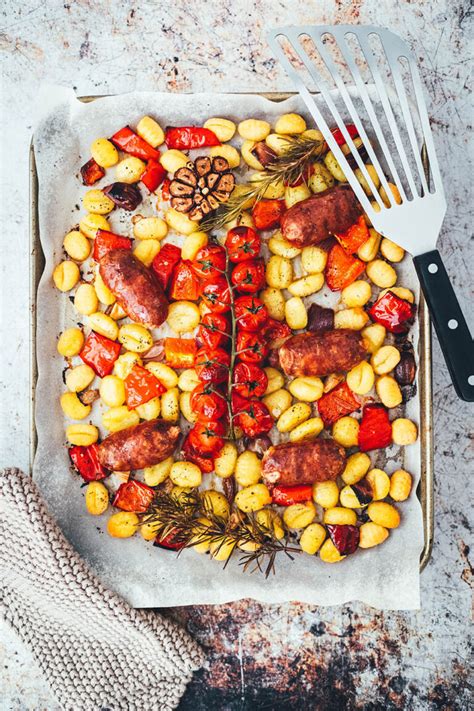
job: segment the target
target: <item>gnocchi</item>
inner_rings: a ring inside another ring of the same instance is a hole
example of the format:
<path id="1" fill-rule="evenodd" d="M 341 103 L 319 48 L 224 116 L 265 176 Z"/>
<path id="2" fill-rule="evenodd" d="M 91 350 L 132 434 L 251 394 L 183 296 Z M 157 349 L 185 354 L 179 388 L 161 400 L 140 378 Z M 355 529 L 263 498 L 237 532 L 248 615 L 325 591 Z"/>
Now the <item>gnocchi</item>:
<path id="1" fill-rule="evenodd" d="M 298 296 L 294 296 L 285 302 L 285 318 L 289 327 L 294 330 L 300 330 L 306 328 L 308 321 L 308 315 L 303 300 Z"/>
<path id="2" fill-rule="evenodd" d="M 307 376 L 303 377 L 299 377 L 293 380 L 289 385 L 289 392 L 297 399 L 304 402 L 314 402 L 322 396 L 324 388 L 322 380 L 315 376 Z"/>
<path id="3" fill-rule="evenodd" d="M 165 135 L 163 130 L 159 124 L 154 119 L 149 116 L 143 116 L 137 124 L 137 131 L 138 135 L 154 148 L 159 146 L 165 142 Z"/>
<path id="4" fill-rule="evenodd" d="M 246 487 L 238 492 L 235 497 L 235 503 L 240 510 L 246 513 L 256 511 L 271 503 L 271 496 L 269 491 L 265 484 L 259 483 Z"/>
<path id="5" fill-rule="evenodd" d="M 108 491 L 104 484 L 98 481 L 92 481 L 87 485 L 85 499 L 87 511 L 92 515 L 102 515 L 107 510 L 109 503 L 109 496 Z"/>
<path id="6" fill-rule="evenodd" d="M 268 261 L 266 267 L 266 278 L 267 284 L 275 289 L 287 289 L 293 280 L 293 267 L 291 261 L 284 257 L 277 255 L 273 255 Z"/>
<path id="7" fill-rule="evenodd" d="M 84 342 L 84 336 L 82 332 L 79 328 L 70 328 L 62 332 L 58 340 L 57 347 L 58 353 L 64 357 L 72 357 L 78 355 L 82 349 Z"/>
<path id="8" fill-rule="evenodd" d="M 300 538 L 300 546 L 304 552 L 310 555 L 314 555 L 318 552 L 326 537 L 326 530 L 320 523 L 310 523 L 304 530 Z"/>
<path id="9" fill-rule="evenodd" d="M 78 230 L 71 230 L 65 237 L 63 243 L 63 247 L 68 256 L 73 260 L 80 262 L 84 261 L 89 257 L 91 250 L 91 246 L 87 237 Z"/>
<path id="10" fill-rule="evenodd" d="M 235 465 L 235 478 L 238 484 L 243 487 L 251 486 L 258 483 L 261 477 L 262 469 L 261 461 L 255 452 L 249 451 L 247 450 L 238 456 Z"/>
<path id="11" fill-rule="evenodd" d="M 119 158 L 117 149 L 115 147 L 112 142 L 105 138 L 98 138 L 91 145 L 91 154 L 96 163 L 103 168 L 108 168 L 113 166 L 117 163 Z"/>
<path id="12" fill-rule="evenodd" d="M 308 403 L 300 402 L 292 405 L 281 414 L 276 425 L 278 430 L 282 433 L 288 432 L 308 419 L 311 414 L 311 407 Z"/>
<path id="13" fill-rule="evenodd" d="M 143 240 L 162 240 L 168 234 L 168 225 L 164 220 L 158 217 L 143 217 L 134 222 L 133 229 L 134 236 L 138 239 Z"/>
<path id="14" fill-rule="evenodd" d="M 53 272 L 53 280 L 56 288 L 63 292 L 71 291 L 80 279 L 80 272 L 79 268 L 75 262 L 66 260 L 56 266 Z"/>

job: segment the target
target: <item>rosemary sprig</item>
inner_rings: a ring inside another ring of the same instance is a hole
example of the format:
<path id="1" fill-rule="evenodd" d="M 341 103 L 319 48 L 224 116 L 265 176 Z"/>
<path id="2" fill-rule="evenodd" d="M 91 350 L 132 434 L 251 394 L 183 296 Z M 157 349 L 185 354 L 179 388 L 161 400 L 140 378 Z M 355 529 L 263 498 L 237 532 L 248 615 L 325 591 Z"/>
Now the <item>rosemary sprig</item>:
<path id="1" fill-rule="evenodd" d="M 271 527 L 263 526 L 254 516 L 240 512 L 234 512 L 227 518 L 219 516 L 214 512 L 204 492 L 192 491 L 175 496 L 161 489 L 156 494 L 148 510 L 141 518 L 141 522 L 153 526 L 158 537 L 163 538 L 171 534 L 175 543 L 187 549 L 204 543 L 214 546 L 213 554 L 217 555 L 224 546 L 231 548 L 231 552 L 225 563 L 224 567 L 235 553 L 240 557 L 239 562 L 244 571 L 264 573 L 266 577 L 275 572 L 275 561 L 278 553 L 283 553 L 293 560 L 293 553 L 300 553 L 300 548 L 290 547 L 288 539 L 278 539 Z M 205 524 L 197 519 L 207 519 Z"/>
<path id="2" fill-rule="evenodd" d="M 242 213 L 244 204 L 250 199 L 259 202 L 263 197 L 268 187 L 276 182 L 282 182 L 287 185 L 291 185 L 304 178 L 308 167 L 312 162 L 321 158 L 325 148 L 324 141 L 305 136 L 295 136 L 287 138 L 288 143 L 283 153 L 267 164 L 259 179 L 239 191 L 234 191 L 227 202 L 223 204 L 200 223 L 200 229 L 206 232 L 221 229 L 226 224 L 237 218 Z"/>

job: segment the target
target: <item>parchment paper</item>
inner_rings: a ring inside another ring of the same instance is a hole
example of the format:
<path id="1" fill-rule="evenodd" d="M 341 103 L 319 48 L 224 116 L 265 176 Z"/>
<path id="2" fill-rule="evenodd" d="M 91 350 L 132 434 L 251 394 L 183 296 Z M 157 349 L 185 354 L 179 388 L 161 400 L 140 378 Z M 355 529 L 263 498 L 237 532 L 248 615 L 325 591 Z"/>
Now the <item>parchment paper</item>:
<path id="1" fill-rule="evenodd" d="M 248 598 L 271 603 L 294 600 L 323 605 L 331 605 L 358 600 L 382 609 L 415 609 L 419 607 L 419 559 L 423 544 L 422 511 L 415 493 L 420 475 L 420 444 L 370 453 L 372 466 L 384 468 L 389 474 L 402 466 L 414 476 L 413 492 L 408 501 L 397 505 L 402 517 L 401 525 L 383 545 L 370 550 L 360 551 L 336 565 L 322 564 L 318 558 L 300 554 L 292 562 L 282 555 L 275 575 L 265 580 L 264 575 L 243 573 L 235 560 L 223 570 L 222 565 L 190 550 L 183 552 L 178 559 L 174 552 L 159 549 L 143 541 L 140 535 L 126 540 L 112 539 L 104 529 L 110 510 L 103 517 L 92 517 L 87 513 L 78 475 L 71 472 L 67 453 L 64 430 L 67 424 L 59 404 L 59 395 L 65 388 L 62 377 L 64 362 L 55 349 L 60 331 L 79 323 L 69 298 L 52 287 L 52 272 L 55 265 L 63 258 L 62 243 L 65 234 L 77 224 L 81 216 L 80 199 L 87 189 L 80 184 L 79 167 L 90 158 L 89 146 L 96 137 L 111 135 L 125 124 L 135 125 L 144 114 L 155 116 L 162 126 L 200 124 L 211 116 L 225 116 L 237 121 L 252 116 L 271 119 L 282 113 L 296 111 L 306 116 L 309 128 L 312 124 L 297 96 L 279 104 L 257 96 L 239 95 L 136 93 L 100 99 L 88 104 L 80 103 L 71 92 L 56 88 L 49 91 L 42 101 L 44 115 L 35 133 L 34 142 L 39 181 L 39 216 L 41 240 L 47 264 L 37 293 L 38 325 L 37 347 L 39 375 L 36 402 L 37 452 L 34 464 L 34 476 L 66 536 L 107 585 L 136 607 L 153 607 L 216 603 Z M 397 268 L 400 275 L 398 283 L 415 291 L 418 303 L 418 285 L 410 257 L 406 258 Z M 113 231 L 131 235 L 130 216 L 119 210 L 109 216 Z M 404 409 L 405 415 L 419 423 L 419 401 L 414 397 Z M 319 292 L 315 300 L 323 304 L 335 299 L 326 292 Z M 141 214 L 151 214 L 154 201 L 145 200 Z M 416 350 L 418 345 L 418 330 L 416 324 L 410 333 Z M 113 182 L 111 169 L 98 187 Z M 91 420 L 96 424 L 101 421 L 96 409 Z M 88 279 L 87 266 L 81 265 L 82 274 Z M 179 244 L 182 239 L 171 234 L 171 240 Z"/>

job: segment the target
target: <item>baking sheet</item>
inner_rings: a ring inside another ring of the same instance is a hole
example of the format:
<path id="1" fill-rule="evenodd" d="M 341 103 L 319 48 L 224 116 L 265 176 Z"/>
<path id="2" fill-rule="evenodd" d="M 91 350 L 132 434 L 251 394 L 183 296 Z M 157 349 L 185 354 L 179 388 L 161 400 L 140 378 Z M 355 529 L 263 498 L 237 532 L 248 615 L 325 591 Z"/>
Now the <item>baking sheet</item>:
<path id="1" fill-rule="evenodd" d="M 215 95 L 174 95 L 154 93 L 137 93 L 101 99 L 87 105 L 77 101 L 72 93 L 57 96 L 49 94 L 50 107 L 35 133 L 35 149 L 39 179 L 39 218 L 41 241 L 46 260 L 44 273 L 38 290 L 37 313 L 38 381 L 36 403 L 38 447 L 34 465 L 34 476 L 66 535 L 108 586 L 114 589 L 136 607 L 218 603 L 248 597 L 267 602 L 294 600 L 325 605 L 357 600 L 384 609 L 411 609 L 419 607 L 419 561 L 423 538 L 421 506 L 415 494 L 398 507 L 402 515 L 402 524 L 381 547 L 349 557 L 337 566 L 330 566 L 302 554 L 292 561 L 282 557 L 277 564 L 277 575 L 266 580 L 258 574 L 243 574 L 234 560 L 223 570 L 221 565 L 191 551 L 184 551 L 178 559 L 174 553 L 154 548 L 137 537 L 125 540 L 112 539 L 104 531 L 106 516 L 93 519 L 85 512 L 84 495 L 76 476 L 70 472 L 64 436 L 64 417 L 59 405 L 59 394 L 64 388 L 62 377 L 63 360 L 56 352 L 57 336 L 61 330 L 78 322 L 68 298 L 52 287 L 51 274 L 55 265 L 61 258 L 63 237 L 79 220 L 80 195 L 86 192 L 77 176 L 79 168 L 89 157 L 89 145 L 97 136 L 109 136 L 122 125 L 129 123 L 133 125 L 146 113 L 153 115 L 163 124 L 201 123 L 211 115 L 224 115 L 237 121 L 250 115 L 271 119 L 282 113 L 293 111 L 305 114 L 297 96 L 278 104 L 257 96 Z M 371 453 L 372 466 L 383 466 L 389 473 L 402 466 L 413 474 L 415 490 L 420 478 L 421 456 L 420 440 L 414 445 L 402 449 L 394 447 L 385 452 Z M 399 283 L 412 289 L 419 299 L 417 280 L 409 258 L 396 268 L 400 275 Z M 413 398 L 405 408 L 406 416 L 420 422 L 419 399 Z M 112 230 L 126 230 L 130 216 L 111 214 Z M 417 324 L 410 335 L 417 350 L 419 333 Z M 324 304 L 324 295 L 318 294 L 316 301 Z"/>

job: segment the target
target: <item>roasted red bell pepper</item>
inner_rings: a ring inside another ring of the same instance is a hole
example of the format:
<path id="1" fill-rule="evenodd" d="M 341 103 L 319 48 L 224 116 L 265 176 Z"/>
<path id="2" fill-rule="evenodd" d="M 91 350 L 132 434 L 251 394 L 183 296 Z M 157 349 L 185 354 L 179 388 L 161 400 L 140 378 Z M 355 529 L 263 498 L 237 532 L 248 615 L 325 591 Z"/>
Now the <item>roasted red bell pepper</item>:
<path id="1" fill-rule="evenodd" d="M 387 409 L 381 404 L 369 404 L 364 406 L 359 428 L 358 441 L 360 451 L 364 452 L 389 446 L 392 442 L 392 428 Z"/>
<path id="2" fill-rule="evenodd" d="M 174 530 L 165 536 L 157 536 L 153 544 L 156 547 L 171 550 L 179 551 L 184 547 L 184 543 L 178 542 L 176 541 L 177 536 L 176 529 L 172 529 Z"/>
<path id="3" fill-rule="evenodd" d="M 325 270 L 325 274 L 328 287 L 333 291 L 338 291 L 343 289 L 349 285 L 359 277 L 364 271 L 366 266 L 364 262 L 357 258 L 347 253 L 340 244 L 336 244 L 330 250 Z"/>
<path id="4" fill-rule="evenodd" d="M 128 512 L 141 513 L 146 512 L 153 499 L 154 494 L 154 490 L 145 484 L 135 480 L 131 480 L 121 484 L 115 495 L 112 504 L 114 506 Z"/>
<path id="5" fill-rule="evenodd" d="M 96 443 L 88 446 L 74 446 L 69 448 L 68 452 L 72 463 L 85 482 L 89 482 L 104 479 L 109 473 L 101 464 L 98 457 L 98 448 Z"/>
<path id="6" fill-rule="evenodd" d="M 275 486 L 272 491 L 272 503 L 281 506 L 289 506 L 298 503 L 312 500 L 312 485 L 299 485 L 297 486 Z"/>
<path id="7" fill-rule="evenodd" d="M 133 409 L 164 393 L 166 389 L 160 381 L 148 370 L 136 364 L 125 379 L 126 402 L 129 409 Z"/>
<path id="8" fill-rule="evenodd" d="M 88 336 L 79 355 L 83 362 L 90 366 L 99 377 L 104 377 L 112 372 L 114 364 L 119 355 L 121 348 L 121 344 L 93 331 Z"/>
<path id="9" fill-rule="evenodd" d="M 161 196 L 162 200 L 166 201 L 170 201 L 171 195 L 169 191 L 171 180 L 167 177 L 163 182 L 161 190 Z"/>
<path id="10" fill-rule="evenodd" d="M 321 397 L 318 401 L 318 406 L 319 414 L 323 421 L 326 427 L 331 425 L 342 417 L 350 414 L 360 408 L 360 403 L 358 399 L 354 394 L 345 381 L 343 381 L 330 391 Z"/>
<path id="11" fill-rule="evenodd" d="M 333 128 L 331 132 L 337 144 L 340 146 L 344 145 L 347 142 L 343 135 L 341 130 L 338 128 Z M 353 139 L 359 135 L 356 126 L 352 124 L 346 124 L 345 127 L 351 138 Z"/>
<path id="12" fill-rule="evenodd" d="M 345 251 L 349 254 L 355 253 L 359 248 L 363 244 L 371 237 L 364 216 L 360 216 L 358 222 L 353 225 L 344 233 L 338 233 L 334 235 Z"/>
<path id="13" fill-rule="evenodd" d="M 162 287 L 166 291 L 175 268 L 181 258 L 181 249 L 174 245 L 168 243 L 163 246 L 152 262 L 152 267 Z"/>
<path id="14" fill-rule="evenodd" d="M 197 277 L 192 267 L 192 262 L 188 260 L 181 260 L 176 266 L 172 275 L 170 289 L 170 298 L 177 300 L 185 300 L 196 301 L 201 296 L 201 286 L 200 281 Z"/>
<path id="15" fill-rule="evenodd" d="M 165 338 L 165 355 L 166 363 L 172 367 L 180 369 L 192 368 L 194 367 L 197 350 L 196 340 L 193 338 L 186 339 L 182 338 Z"/>
<path id="16" fill-rule="evenodd" d="M 100 166 L 96 162 L 92 157 L 88 162 L 83 165 L 80 170 L 82 178 L 83 184 L 88 186 L 92 185 L 102 178 L 105 174 L 105 170 Z"/>
<path id="17" fill-rule="evenodd" d="M 254 223 L 257 229 L 264 230 L 270 229 L 279 225 L 282 216 L 287 209 L 284 200 L 274 199 L 262 199 L 253 207 L 252 212 Z"/>
<path id="18" fill-rule="evenodd" d="M 129 126 L 125 126 L 113 135 L 111 139 L 115 146 L 125 152 L 131 155 L 146 161 L 152 159 L 159 160 L 160 156 L 160 152 L 147 143 L 147 142 L 132 130 Z"/>
<path id="19" fill-rule="evenodd" d="M 163 182 L 167 174 L 167 172 L 158 160 L 150 159 L 147 164 L 146 170 L 142 175 L 140 179 L 142 183 L 146 186 L 150 193 L 154 193 Z"/>
<path id="20" fill-rule="evenodd" d="M 130 250 L 132 246 L 132 243 L 130 239 L 102 229 L 98 229 L 96 235 L 94 242 L 93 257 L 95 261 L 99 261 L 110 251 L 116 249 L 126 249 Z"/>
<path id="21" fill-rule="evenodd" d="M 387 291 L 383 296 L 378 299 L 368 312 L 371 319 L 376 322 L 382 325 L 389 331 L 393 333 L 401 333 L 408 330 L 408 321 L 414 317 L 415 313 L 415 308 L 413 304 L 399 297 L 391 291 Z"/>
<path id="22" fill-rule="evenodd" d="M 208 129 L 200 127 L 186 126 L 188 127 L 171 127 L 166 129 L 165 141 L 169 149 L 188 150 L 211 146 L 217 146 L 221 144 L 214 132 Z"/>

